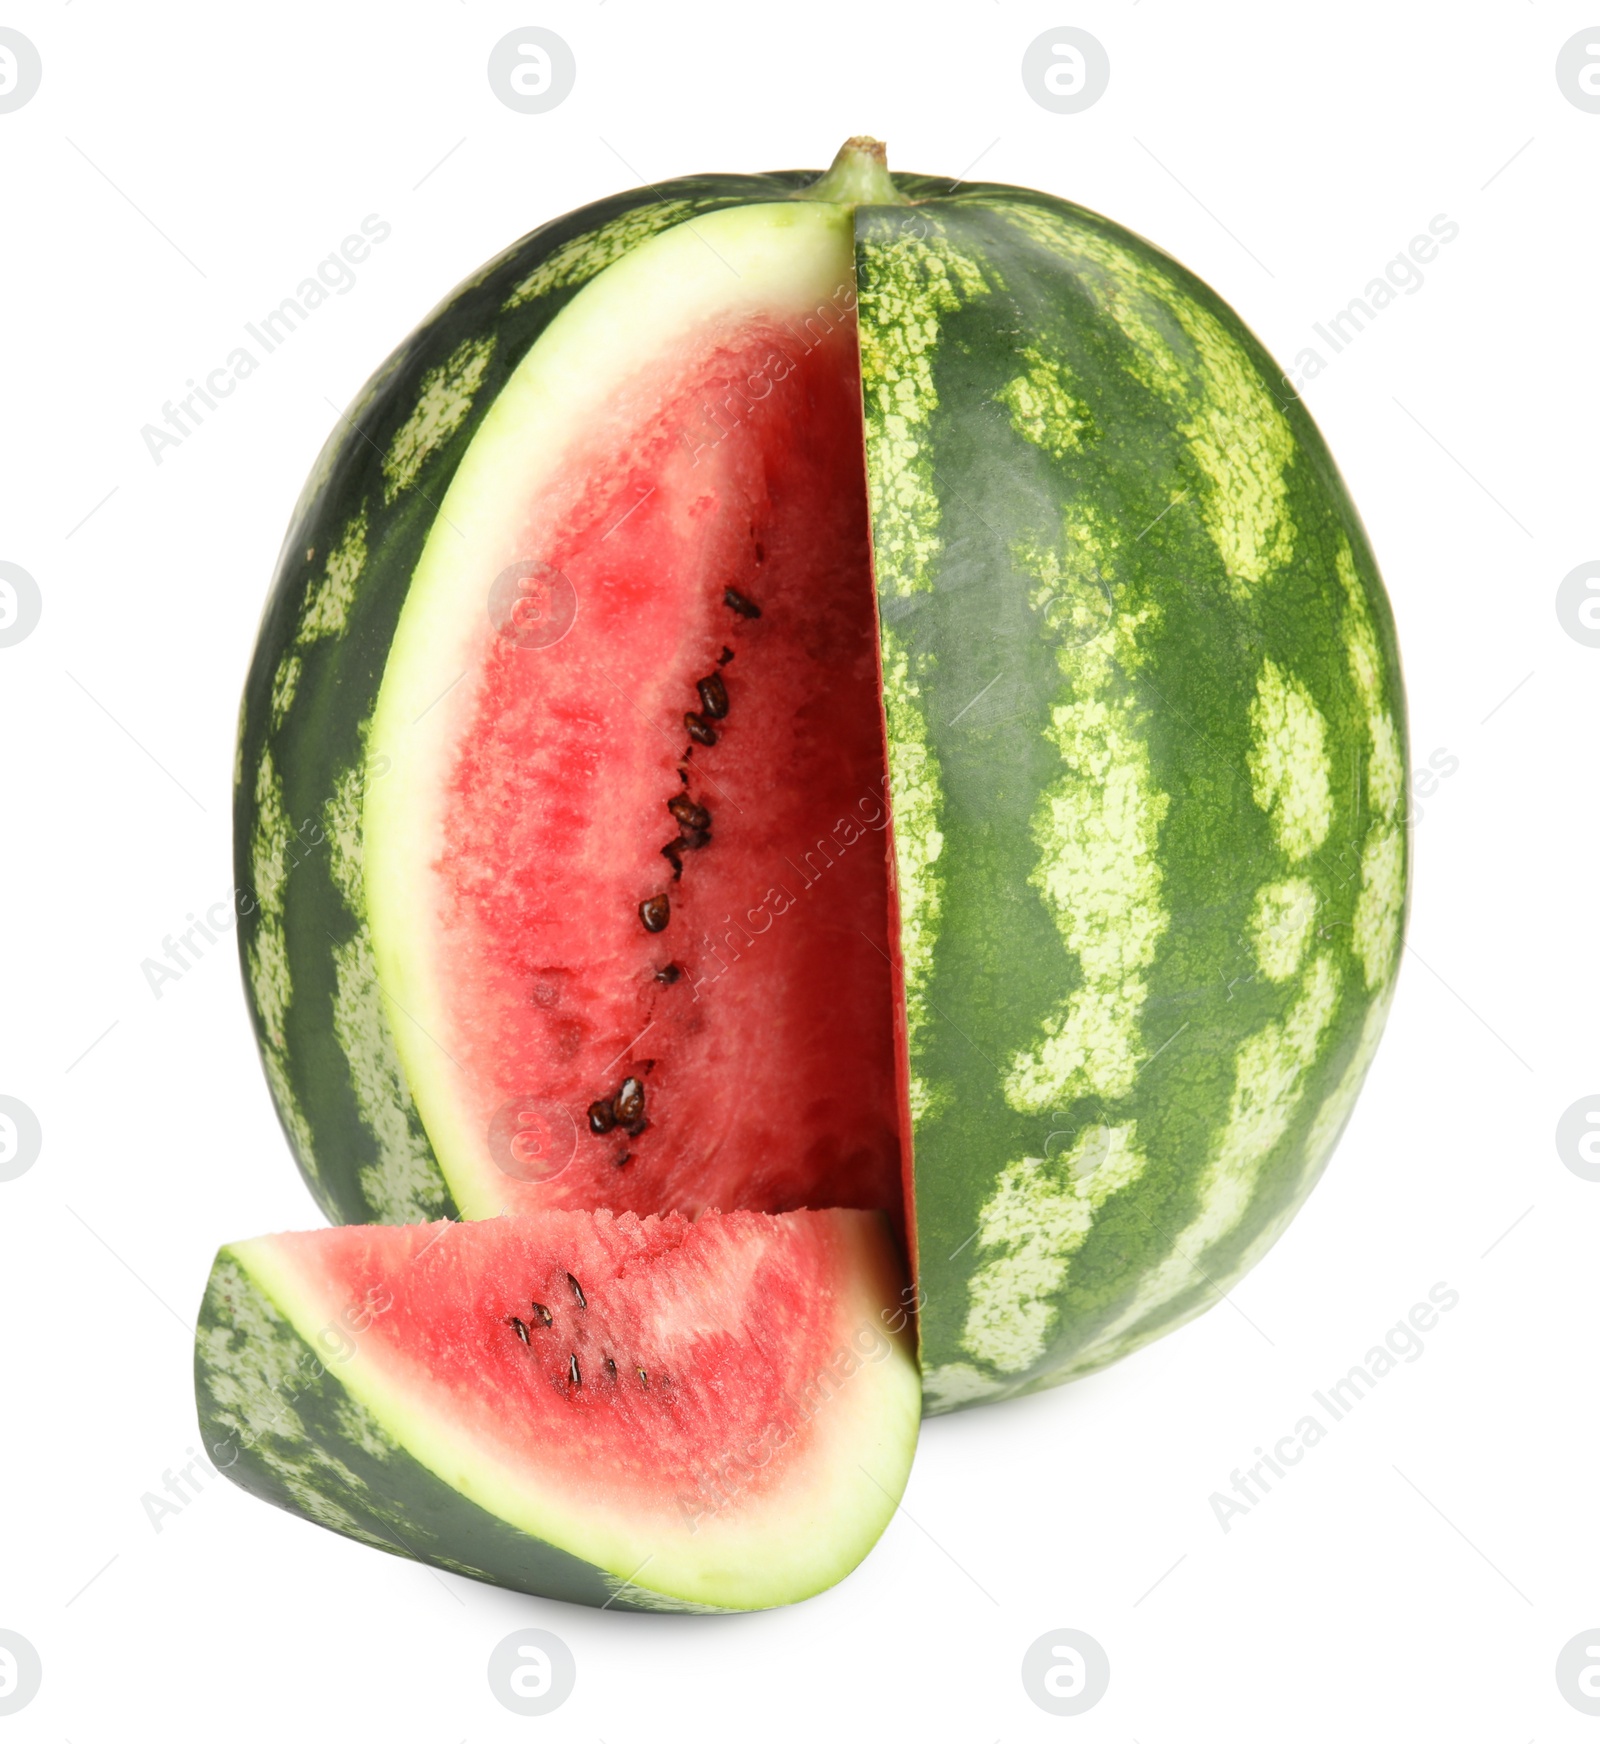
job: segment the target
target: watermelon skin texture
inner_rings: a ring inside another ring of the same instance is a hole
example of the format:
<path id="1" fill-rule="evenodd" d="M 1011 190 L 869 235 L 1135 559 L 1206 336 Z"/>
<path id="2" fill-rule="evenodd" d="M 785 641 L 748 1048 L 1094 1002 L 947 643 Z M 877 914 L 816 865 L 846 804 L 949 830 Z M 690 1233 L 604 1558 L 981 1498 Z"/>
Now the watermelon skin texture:
<path id="1" fill-rule="evenodd" d="M 691 178 L 599 202 L 533 231 L 457 288 L 374 374 L 330 436 L 291 518 L 243 692 L 235 764 L 234 853 L 241 912 L 237 943 L 256 1037 L 276 1109 L 307 1185 L 322 1212 L 333 1222 L 414 1222 L 459 1215 L 405 1081 L 377 980 L 361 885 L 360 819 L 365 785 L 387 771 L 367 758 L 365 743 L 390 645 L 412 574 L 449 483 L 499 388 L 562 307 L 605 266 L 665 227 L 722 207 L 786 198 L 811 177 L 793 174 Z"/>
<path id="2" fill-rule="evenodd" d="M 1050 1386 L 1108 1364 L 1214 1304 L 1285 1228 L 1337 1143 L 1383 1028 L 1401 950 L 1409 879 L 1405 709 L 1392 618 L 1360 521 L 1311 418 L 1234 312 L 1161 250 L 1083 209 L 1027 190 L 896 175 L 905 204 L 860 206 L 855 216 L 866 440 L 883 644 L 915 1143 L 915 1230 L 926 1407 L 932 1413 Z M 273 1099 L 314 1197 L 332 1221 L 413 1222 L 457 1211 L 408 1093 L 377 984 L 361 891 L 360 824 L 368 725 L 410 573 L 454 471 L 500 384 L 581 283 L 661 227 L 721 206 L 788 197 L 810 175 L 689 179 L 590 206 L 527 237 L 452 295 L 378 373 L 332 437 L 292 523 L 244 696 L 235 783 L 238 883 L 255 901 L 239 932 L 246 984 Z"/>
<path id="3" fill-rule="evenodd" d="M 858 297 L 876 571 L 882 626 L 911 1069 L 921 1354 L 930 1413 L 1040 1389 L 1097 1369 L 1215 1304 L 1280 1233 L 1316 1181 L 1347 1119 L 1387 1014 L 1402 944 L 1409 865 L 1404 702 L 1392 616 L 1362 526 L 1317 429 L 1261 346 L 1214 293 L 1153 245 L 1078 207 L 1026 190 L 897 179 L 920 203 L 857 211 Z"/>

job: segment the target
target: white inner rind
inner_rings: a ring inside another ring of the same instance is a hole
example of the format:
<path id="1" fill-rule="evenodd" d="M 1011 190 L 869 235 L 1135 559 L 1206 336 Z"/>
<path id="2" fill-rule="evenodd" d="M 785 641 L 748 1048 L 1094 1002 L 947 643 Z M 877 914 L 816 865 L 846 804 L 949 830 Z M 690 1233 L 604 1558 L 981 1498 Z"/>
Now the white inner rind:
<path id="1" fill-rule="evenodd" d="M 476 672 L 493 629 L 488 616 L 489 589 L 502 570 L 523 558 L 528 507 L 611 422 L 623 443 L 630 423 L 629 386 L 709 330 L 761 319 L 802 319 L 854 281 L 850 209 L 816 201 L 738 207 L 698 218 L 647 240 L 588 284 L 552 322 L 501 390 L 476 434 L 439 508 L 407 596 L 387 660 L 368 745 L 368 763 L 389 772 L 367 786 L 363 817 L 366 893 L 380 981 L 405 1073 L 452 1195 L 468 1218 L 495 1215 L 504 1206 L 506 1179 L 492 1158 L 482 1112 L 447 1050 L 443 977 L 450 967 L 439 959 L 441 896 L 436 870 L 449 777 L 473 707 Z"/>

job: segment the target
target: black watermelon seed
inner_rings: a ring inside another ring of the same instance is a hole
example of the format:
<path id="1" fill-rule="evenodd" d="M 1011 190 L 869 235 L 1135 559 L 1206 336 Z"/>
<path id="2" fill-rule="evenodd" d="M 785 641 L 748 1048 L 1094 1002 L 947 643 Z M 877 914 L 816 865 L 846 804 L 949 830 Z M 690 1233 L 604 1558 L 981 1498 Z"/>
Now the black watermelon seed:
<path id="1" fill-rule="evenodd" d="M 506 1323 L 514 1329 L 521 1342 L 528 1345 L 529 1341 L 528 1327 L 520 1318 L 515 1316 L 508 1316 Z"/>
<path id="2" fill-rule="evenodd" d="M 720 674 L 715 673 L 698 681 L 697 686 L 703 713 L 715 720 L 723 719 L 728 713 L 728 697 L 725 684 Z"/>
<path id="3" fill-rule="evenodd" d="M 632 1152 L 624 1152 L 615 1159 L 615 1166 L 619 1168 L 624 1167 L 631 1159 Z"/>
<path id="4" fill-rule="evenodd" d="M 681 978 L 682 972 L 678 965 L 670 963 L 655 972 L 655 979 L 659 982 L 666 985 L 673 985 Z"/>
<path id="5" fill-rule="evenodd" d="M 618 1122 L 631 1130 L 643 1119 L 645 1108 L 645 1091 L 642 1082 L 636 1077 L 630 1076 L 624 1080 L 614 1100 L 614 1105 Z"/>
<path id="6" fill-rule="evenodd" d="M 659 893 L 640 903 L 638 912 L 645 929 L 652 933 L 659 933 L 667 926 L 670 916 L 670 903 L 667 893 Z"/>
<path id="7" fill-rule="evenodd" d="M 762 615 L 760 606 L 730 586 L 725 588 L 724 603 L 741 616 L 750 619 L 757 619 Z"/>
<path id="8" fill-rule="evenodd" d="M 711 842 L 711 835 L 708 830 L 686 827 L 680 833 L 678 841 L 681 848 L 695 850 L 703 848 Z"/>
<path id="9" fill-rule="evenodd" d="M 672 864 L 674 880 L 681 878 L 683 867 L 682 868 L 681 851 L 687 845 L 681 836 L 661 847 L 660 852 Z"/>
<path id="10" fill-rule="evenodd" d="M 617 1376 L 617 1366 L 614 1359 L 608 1356 L 605 1360 L 605 1366 L 608 1374 L 613 1381 Z"/>
<path id="11" fill-rule="evenodd" d="M 683 718 L 684 725 L 690 736 L 696 743 L 705 746 L 714 746 L 717 742 L 718 736 L 714 728 L 699 715 L 693 712 L 686 712 Z"/>
<path id="12" fill-rule="evenodd" d="M 677 794 L 667 801 L 667 807 L 675 819 L 687 830 L 702 834 L 710 830 L 712 819 L 708 810 L 695 802 L 686 794 Z"/>
<path id="13" fill-rule="evenodd" d="M 637 1368 L 636 1371 L 643 1385 L 648 1387 L 648 1380 L 646 1372 L 643 1368 Z"/>
<path id="14" fill-rule="evenodd" d="M 534 1313 L 545 1327 L 550 1327 L 553 1323 L 553 1317 L 548 1307 L 539 1302 L 535 1301 L 531 1304 Z"/>
<path id="15" fill-rule="evenodd" d="M 580 1309 L 586 1308 L 586 1299 L 581 1286 L 574 1276 L 569 1271 L 565 1276 L 575 1296 Z"/>
<path id="16" fill-rule="evenodd" d="M 603 1136 L 611 1131 L 618 1123 L 616 1113 L 611 1102 L 600 1098 L 590 1104 L 587 1111 L 589 1130 L 596 1136 Z"/>
<path id="17" fill-rule="evenodd" d="M 576 1354 L 570 1354 L 569 1372 L 569 1382 L 575 1388 L 579 1388 L 582 1384 L 580 1368 Z"/>
<path id="18" fill-rule="evenodd" d="M 730 648 L 724 645 L 718 658 L 718 665 L 724 665 L 732 660 L 735 656 L 734 651 Z"/>

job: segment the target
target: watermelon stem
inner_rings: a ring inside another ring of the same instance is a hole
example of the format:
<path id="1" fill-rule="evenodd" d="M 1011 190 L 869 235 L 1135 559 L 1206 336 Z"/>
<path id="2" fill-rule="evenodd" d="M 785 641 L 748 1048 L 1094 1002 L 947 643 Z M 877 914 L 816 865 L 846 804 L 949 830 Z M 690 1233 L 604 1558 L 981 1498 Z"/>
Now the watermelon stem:
<path id="1" fill-rule="evenodd" d="M 846 141 L 839 150 L 829 170 L 800 192 L 800 197 L 854 206 L 863 205 L 909 204 L 911 200 L 895 184 L 887 167 L 885 143 L 867 136 L 856 136 Z"/>

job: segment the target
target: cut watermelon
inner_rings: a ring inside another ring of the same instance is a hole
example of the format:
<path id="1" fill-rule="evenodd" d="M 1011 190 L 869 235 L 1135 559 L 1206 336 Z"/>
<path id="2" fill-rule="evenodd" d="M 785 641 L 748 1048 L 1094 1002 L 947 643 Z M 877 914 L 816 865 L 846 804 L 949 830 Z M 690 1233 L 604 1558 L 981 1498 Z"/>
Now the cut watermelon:
<path id="1" fill-rule="evenodd" d="M 842 207 L 796 203 L 741 208 L 659 236 L 599 279 L 556 320 L 504 389 L 449 488 L 402 612 L 377 705 L 369 750 L 391 770 L 366 795 L 365 872 L 381 986 L 400 1012 L 399 1052 L 456 1203 L 469 1217 L 549 1205 L 659 1211 L 849 1205 L 903 1215 L 901 1123 L 895 1064 L 884 727 L 868 534 L 850 230 Z"/>
<path id="2" fill-rule="evenodd" d="M 557 1211 L 465 1224 L 334 1229 L 239 1242 L 219 1253 L 201 1315 L 196 1386 L 210 1456 L 245 1488 L 318 1523 L 384 1549 L 516 1589 L 579 1602 L 638 1609 L 755 1609 L 800 1599 L 841 1579 L 871 1547 L 899 1501 L 915 1444 L 920 1399 L 901 1269 L 887 1222 L 877 1213 L 834 1209 L 771 1217 L 743 1211 L 689 1219 Z"/>
<path id="3" fill-rule="evenodd" d="M 683 1213 L 875 1207 L 901 1228 L 915 1273 L 925 1408 L 946 1411 L 1049 1387 L 1116 1361 L 1212 1305 L 1273 1245 L 1316 1183 L 1350 1114 L 1395 995 L 1409 880 L 1405 694 L 1392 617 L 1361 522 L 1309 413 L 1235 311 L 1158 248 L 1094 213 L 1033 190 L 888 172 L 879 144 L 849 141 L 828 174 L 703 175 L 618 195 L 534 231 L 460 286 L 382 367 L 332 438 L 295 513 L 245 691 L 236 774 L 241 957 L 268 1082 L 310 1189 L 332 1220 L 394 1224 L 551 1211 Z"/>

